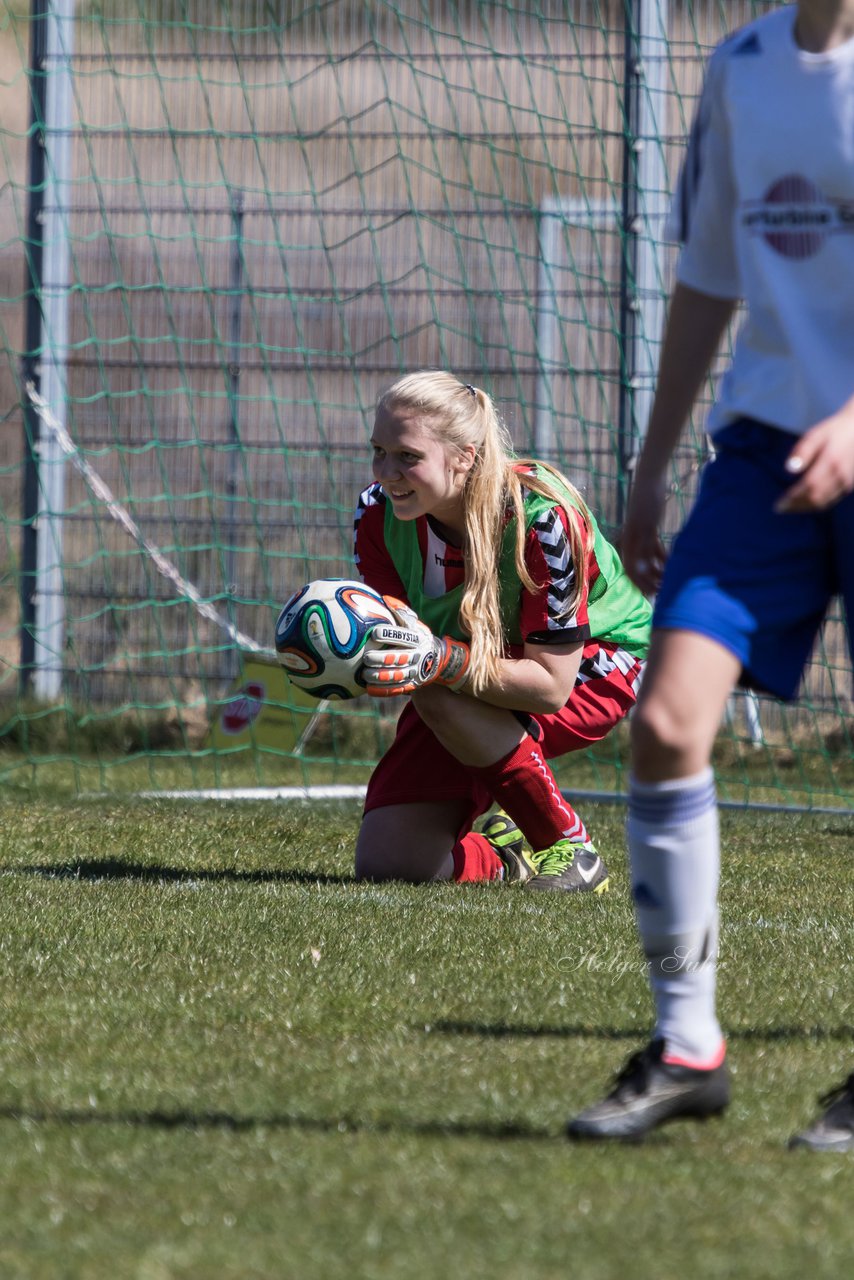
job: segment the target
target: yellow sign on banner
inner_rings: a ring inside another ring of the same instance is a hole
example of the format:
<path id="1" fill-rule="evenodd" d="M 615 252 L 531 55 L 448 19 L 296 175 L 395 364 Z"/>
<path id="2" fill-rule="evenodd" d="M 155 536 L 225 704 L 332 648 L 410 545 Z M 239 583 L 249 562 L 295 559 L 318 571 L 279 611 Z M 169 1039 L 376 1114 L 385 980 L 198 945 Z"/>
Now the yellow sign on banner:
<path id="1" fill-rule="evenodd" d="M 261 745 L 284 751 L 293 750 L 322 703 L 290 683 L 278 661 L 265 659 L 253 654 L 243 654 L 242 670 L 229 692 L 208 732 L 206 745 L 216 748 L 233 748 L 245 745 Z"/>

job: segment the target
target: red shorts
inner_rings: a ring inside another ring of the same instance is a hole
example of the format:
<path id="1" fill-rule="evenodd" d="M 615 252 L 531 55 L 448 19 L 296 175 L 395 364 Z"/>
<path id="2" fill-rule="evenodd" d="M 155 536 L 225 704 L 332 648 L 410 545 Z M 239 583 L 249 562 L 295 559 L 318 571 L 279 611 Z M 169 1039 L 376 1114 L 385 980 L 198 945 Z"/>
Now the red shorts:
<path id="1" fill-rule="evenodd" d="M 615 646 L 586 645 L 575 689 L 560 713 L 528 716 L 530 736 L 537 738 L 547 759 L 588 747 L 604 738 L 634 706 L 643 665 L 641 660 Z M 365 811 L 390 805 L 443 800 L 469 800 L 471 812 L 469 823 L 489 808 L 493 800 L 483 784 L 473 776 L 439 743 L 408 702 L 398 721 L 395 739 L 375 769 L 367 789 Z"/>

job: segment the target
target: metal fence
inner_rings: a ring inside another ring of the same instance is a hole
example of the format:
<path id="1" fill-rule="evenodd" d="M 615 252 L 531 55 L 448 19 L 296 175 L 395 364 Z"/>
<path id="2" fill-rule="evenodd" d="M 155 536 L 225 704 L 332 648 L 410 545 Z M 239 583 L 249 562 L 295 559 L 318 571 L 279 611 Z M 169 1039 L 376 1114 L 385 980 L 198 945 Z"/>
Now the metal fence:
<path id="1" fill-rule="evenodd" d="M 426 366 L 449 367 L 494 393 L 520 450 L 549 454 L 579 483 L 607 527 L 616 527 L 649 397 L 672 255 L 661 243 L 661 219 L 700 81 L 704 57 L 723 33 L 759 11 L 753 4 L 434 4 L 287 6 L 275 24 L 263 3 L 232 4 L 229 22 L 200 2 L 80 10 L 40 0 L 32 11 L 34 119 L 29 153 L 14 156 L 19 191 L 30 189 L 27 253 L 34 285 L 22 336 L 25 373 L 61 400 L 71 435 L 135 519 L 198 588 L 265 644 L 280 600 L 309 577 L 350 572 L 350 513 L 369 472 L 366 443 L 375 396 L 399 371 Z M 180 602 L 54 453 L 31 414 L 26 425 L 32 463 L 24 489 L 24 667 L 92 700 L 156 699 L 165 679 L 222 682 L 231 672 L 228 644 Z M 677 521 L 706 450 L 701 429 L 688 437 L 676 461 Z M 832 626 L 812 683 L 817 698 L 839 701 L 834 669 L 841 639 Z M 64 117 L 50 121 L 45 81 L 65 76 Z M 55 614 L 40 626 L 38 608 L 52 596 Z"/>

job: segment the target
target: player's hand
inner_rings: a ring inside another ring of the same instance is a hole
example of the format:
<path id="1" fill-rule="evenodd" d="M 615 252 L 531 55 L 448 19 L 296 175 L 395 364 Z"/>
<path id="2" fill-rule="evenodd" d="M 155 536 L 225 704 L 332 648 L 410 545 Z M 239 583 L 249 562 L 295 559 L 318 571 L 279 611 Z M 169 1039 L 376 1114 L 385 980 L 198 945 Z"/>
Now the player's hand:
<path id="1" fill-rule="evenodd" d="M 450 636 L 436 637 L 410 607 L 389 595 L 385 599 L 399 625 L 378 622 L 373 629 L 364 656 L 361 672 L 368 694 L 377 697 L 399 696 L 411 693 L 429 683 L 438 682 L 452 688 L 460 688 L 467 678 L 470 656 L 469 645 Z"/>
<path id="2" fill-rule="evenodd" d="M 780 513 L 794 513 L 823 510 L 854 490 L 854 403 L 850 402 L 842 410 L 814 426 L 798 440 L 787 459 L 786 468 L 791 475 L 798 478 L 777 502 L 775 510 Z"/>
<path id="3" fill-rule="evenodd" d="M 621 560 L 628 576 L 645 595 L 654 595 L 660 584 L 666 557 L 666 553 L 659 534 L 659 530 L 663 515 L 666 493 L 664 482 L 658 478 L 647 480 L 639 474 L 633 487 L 619 543 Z"/>

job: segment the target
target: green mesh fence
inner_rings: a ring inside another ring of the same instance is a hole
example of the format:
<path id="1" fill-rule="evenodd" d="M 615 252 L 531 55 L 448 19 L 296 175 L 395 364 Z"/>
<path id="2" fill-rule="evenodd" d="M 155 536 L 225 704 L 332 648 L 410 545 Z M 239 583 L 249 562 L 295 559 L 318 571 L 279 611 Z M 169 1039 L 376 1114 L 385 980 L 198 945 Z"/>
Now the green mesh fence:
<path id="1" fill-rule="evenodd" d="M 315 715 L 265 684 L 235 632 L 267 649 L 280 603 L 314 576 L 351 576 L 351 517 L 357 493 L 371 479 L 367 439 L 376 394 L 403 370 L 445 366 L 495 395 L 519 449 L 551 457 L 581 486 L 606 528 L 617 529 L 648 403 L 673 255 L 660 233 L 707 54 L 720 37 L 761 10 L 750 3 L 372 3 L 277 4 L 208 0 L 12 3 L 0 0 L 0 388 L 3 581 L 0 596 L 0 781 L 80 791 L 362 783 L 393 730 L 393 716 L 361 701 Z M 797 709 L 737 696 L 721 732 L 717 762 L 723 797 L 730 802 L 837 808 L 851 806 L 850 676 L 839 615 L 828 624 Z M 618 732 L 595 753 L 560 767 L 568 787 L 620 793 L 626 736 Z M 681 520 L 706 450 L 700 412 L 673 465 L 672 528 Z M 77 452 L 63 452 L 25 394 L 32 381 Z M 213 620 L 157 569 L 154 546 L 226 625 Z M 267 699 L 265 711 L 242 736 L 212 733 L 226 712 L 235 721 Z M 82 459 L 115 498 L 115 509 L 86 480 Z"/>

